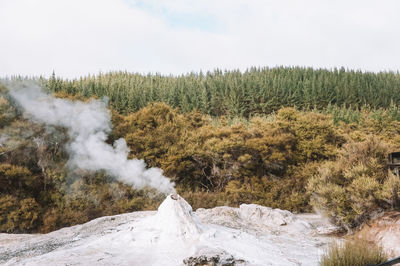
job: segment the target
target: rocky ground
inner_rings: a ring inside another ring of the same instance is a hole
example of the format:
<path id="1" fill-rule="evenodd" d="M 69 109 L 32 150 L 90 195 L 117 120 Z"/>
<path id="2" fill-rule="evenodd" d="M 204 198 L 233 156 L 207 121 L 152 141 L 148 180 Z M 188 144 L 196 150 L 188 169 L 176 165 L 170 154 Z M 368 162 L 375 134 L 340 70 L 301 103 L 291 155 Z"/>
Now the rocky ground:
<path id="1" fill-rule="evenodd" d="M 334 239 L 331 234 L 339 230 L 317 214 L 307 214 L 295 215 L 288 211 L 268 208 L 253 204 L 249 205 L 243 204 L 239 208 L 221 207 L 210 209 L 198 209 L 195 213 L 185 200 L 177 195 L 169 195 L 156 212 L 137 212 L 108 217 L 99 218 L 84 224 L 62 229 L 48 234 L 24 235 L 0 234 L 0 263 L 7 265 L 200 265 L 317 265 L 320 257 L 328 243 Z"/>

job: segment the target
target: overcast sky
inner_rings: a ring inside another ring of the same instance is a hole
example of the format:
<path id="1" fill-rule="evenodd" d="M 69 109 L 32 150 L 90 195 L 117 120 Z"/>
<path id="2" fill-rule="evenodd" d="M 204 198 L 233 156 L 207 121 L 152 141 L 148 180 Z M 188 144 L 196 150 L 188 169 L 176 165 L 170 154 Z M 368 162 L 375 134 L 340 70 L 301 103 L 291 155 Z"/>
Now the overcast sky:
<path id="1" fill-rule="evenodd" d="M 391 70 L 400 71 L 400 0 L 394 0 L 201 0 L 167 0 L 163 1 L 145 0 L 0 0 L 0 76 L 19 74 L 48 76 L 54 71 L 58 76 L 72 77 L 114 70 L 124 70 L 143 73 L 156 72 L 177 74 L 218 68 L 227 69 L 245 69 L 252 66 L 309 66 L 330 68 L 335 66 L 372 71 Z"/>

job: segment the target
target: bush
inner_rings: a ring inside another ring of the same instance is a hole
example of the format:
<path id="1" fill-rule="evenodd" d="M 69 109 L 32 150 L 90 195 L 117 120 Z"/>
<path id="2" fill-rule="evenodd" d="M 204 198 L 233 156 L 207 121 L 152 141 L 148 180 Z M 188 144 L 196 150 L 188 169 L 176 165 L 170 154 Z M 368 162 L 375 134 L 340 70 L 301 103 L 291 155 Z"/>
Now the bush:
<path id="1" fill-rule="evenodd" d="M 28 232 L 33 229 L 37 228 L 38 224 L 40 220 L 40 207 L 37 203 L 34 198 L 27 198 L 20 201 L 18 210 L 11 212 L 8 218 L 17 229 L 17 232 Z"/>
<path id="2" fill-rule="evenodd" d="M 9 214 L 12 212 L 16 211 L 18 208 L 18 200 L 16 197 L 9 195 L 3 195 L 1 196 L 0 197 L 0 232 L 11 232 L 15 229 L 17 225 L 13 224 L 9 219 Z"/>
<path id="3" fill-rule="evenodd" d="M 351 142 L 344 145 L 340 152 L 340 156 L 334 161 L 327 161 L 319 168 L 318 173 L 311 178 L 308 185 L 308 191 L 312 194 L 312 198 L 311 202 L 313 206 L 325 212 L 334 222 L 350 231 L 354 228 L 365 223 L 375 212 L 396 207 L 399 191 L 399 180 L 388 175 L 386 165 L 386 155 L 391 150 L 390 146 L 386 143 L 373 136 L 369 136 L 365 141 L 357 142 Z"/>
<path id="4" fill-rule="evenodd" d="M 0 232 L 28 232 L 33 229 L 37 227 L 40 220 L 40 208 L 35 199 L 31 198 L 27 198 L 20 201 L 15 197 L 10 195 L 0 196 Z"/>
<path id="5" fill-rule="evenodd" d="M 373 243 L 361 238 L 351 240 L 347 240 L 344 244 L 340 244 L 336 242 L 332 243 L 329 247 L 326 253 L 321 257 L 320 265 L 325 266 L 364 266 L 369 264 L 374 265 L 381 263 L 387 260 L 387 255 L 383 251 L 382 247 L 378 246 L 374 243 Z"/>

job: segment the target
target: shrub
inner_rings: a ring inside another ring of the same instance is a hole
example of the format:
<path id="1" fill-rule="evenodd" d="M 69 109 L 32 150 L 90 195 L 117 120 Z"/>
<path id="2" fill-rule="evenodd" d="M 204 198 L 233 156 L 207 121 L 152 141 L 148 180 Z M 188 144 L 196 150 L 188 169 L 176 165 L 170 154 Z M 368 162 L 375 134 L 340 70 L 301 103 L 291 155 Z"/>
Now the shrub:
<path id="1" fill-rule="evenodd" d="M 325 212 L 333 221 L 349 230 L 366 222 L 375 212 L 396 207 L 399 190 L 399 183 L 392 177 L 388 176 L 386 165 L 386 156 L 391 147 L 386 143 L 373 136 L 369 136 L 365 141 L 357 142 L 351 142 L 344 145 L 340 152 L 340 156 L 334 161 L 330 161 L 326 162 L 319 168 L 318 173 L 311 178 L 308 185 L 308 191 L 312 194 L 312 198 L 311 202 L 313 206 Z"/>
<path id="2" fill-rule="evenodd" d="M 18 232 L 28 232 L 33 229 L 37 227 L 40 220 L 40 207 L 37 203 L 34 198 L 27 198 L 20 201 L 19 205 L 19 209 L 14 211 L 10 213 L 8 219 L 16 226 Z"/>
<path id="3" fill-rule="evenodd" d="M 0 198 L 0 232 L 11 232 L 18 226 L 10 222 L 9 219 L 9 214 L 12 212 L 17 210 L 19 206 L 18 205 L 18 200 L 16 197 L 9 195 L 1 195 Z"/>
<path id="4" fill-rule="evenodd" d="M 23 186 L 30 185 L 34 180 L 29 170 L 25 167 L 17 166 L 5 163 L 3 164 L 0 163 L 0 192 L 7 192 L 11 193 L 11 192 L 15 193 L 18 190 L 22 190 Z"/>
<path id="5" fill-rule="evenodd" d="M 37 227 L 40 220 L 40 208 L 35 199 L 31 198 L 27 198 L 20 201 L 16 197 L 9 195 L 4 196 L 0 197 L 0 231 L 5 232 L 27 232 Z"/>
<path id="6" fill-rule="evenodd" d="M 329 247 L 326 253 L 321 257 L 320 265 L 325 266 L 364 266 L 369 264 L 374 265 L 381 263 L 387 260 L 387 255 L 383 251 L 382 247 L 378 246 L 374 243 L 373 243 L 361 238 L 356 238 L 358 239 L 348 240 L 344 243 L 340 244 L 336 242 L 332 243 Z"/>
<path id="7" fill-rule="evenodd" d="M 337 153 L 337 147 L 344 143 L 343 137 L 339 134 L 337 129 L 334 125 L 332 120 L 329 116 L 313 112 L 302 113 L 293 108 L 282 108 L 277 113 L 275 125 L 276 123 L 280 129 L 290 132 L 294 135 L 297 142 L 295 151 L 296 159 L 301 162 L 308 161 L 315 161 L 334 158 Z"/>

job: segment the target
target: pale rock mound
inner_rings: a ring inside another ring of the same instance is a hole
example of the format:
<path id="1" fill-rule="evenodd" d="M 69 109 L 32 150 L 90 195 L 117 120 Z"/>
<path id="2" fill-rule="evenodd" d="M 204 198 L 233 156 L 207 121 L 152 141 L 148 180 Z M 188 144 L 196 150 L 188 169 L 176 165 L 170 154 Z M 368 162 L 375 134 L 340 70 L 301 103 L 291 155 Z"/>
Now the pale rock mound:
<path id="1" fill-rule="evenodd" d="M 303 215 L 300 219 L 299 215 L 296 215 L 286 210 L 274 209 L 254 204 L 242 204 L 239 208 L 225 207 L 218 207 L 211 209 L 199 209 L 195 212 L 203 223 L 217 224 L 218 225 L 249 231 L 258 231 L 269 232 L 274 234 L 289 233 L 297 234 L 301 233 L 304 234 L 323 235 L 333 233 L 341 229 L 332 225 L 327 221 L 324 223 L 318 223 L 321 219 L 320 215 L 319 217 L 314 219 L 310 218 L 310 215 Z"/>
<path id="2" fill-rule="evenodd" d="M 201 224 L 195 214 L 193 213 L 192 208 L 183 198 L 178 195 L 169 195 L 163 202 L 159 207 L 156 215 L 155 220 L 156 227 L 160 230 L 161 238 L 168 238 L 191 239 L 198 237 L 202 233 Z"/>

